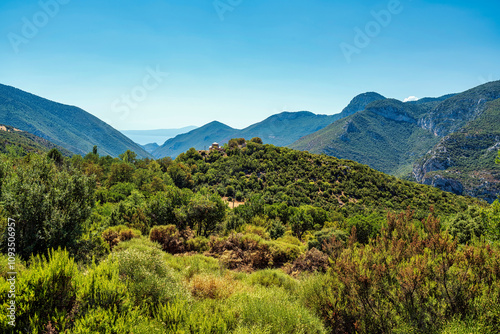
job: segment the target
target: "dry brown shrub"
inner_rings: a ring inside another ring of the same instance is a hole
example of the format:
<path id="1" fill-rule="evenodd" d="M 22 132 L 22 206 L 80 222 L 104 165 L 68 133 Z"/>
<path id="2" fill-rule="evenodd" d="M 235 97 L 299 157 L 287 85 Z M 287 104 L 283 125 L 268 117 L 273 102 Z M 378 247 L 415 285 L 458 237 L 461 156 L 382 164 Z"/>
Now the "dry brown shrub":
<path id="1" fill-rule="evenodd" d="M 230 276 L 218 277 L 211 275 L 195 275 L 191 280 L 189 285 L 191 293 L 195 298 L 204 299 L 225 299 L 230 297 L 234 292 L 236 288 L 236 283 Z"/>
<path id="2" fill-rule="evenodd" d="M 269 267 L 273 265 L 273 257 L 268 243 L 267 243 L 258 236 L 237 234 L 232 234 L 226 239 L 222 239 L 212 238 L 210 242 L 210 251 L 207 255 L 219 258 L 222 263 L 229 269 L 236 269 L 242 271 L 252 271 L 255 269 L 261 269 Z"/>
<path id="3" fill-rule="evenodd" d="M 329 264 L 328 256 L 324 253 L 320 251 L 315 248 L 313 248 L 305 253 L 299 256 L 291 265 L 285 266 L 284 271 L 291 275 L 295 276 L 302 272 L 327 272 Z"/>
<path id="4" fill-rule="evenodd" d="M 174 254 L 185 253 L 190 251 L 187 241 L 194 238 L 194 232 L 189 228 L 179 231 L 175 225 L 169 225 L 165 226 L 156 226 L 150 230 L 150 240 L 154 242 L 158 242 L 162 246 L 163 250 L 169 253 Z"/>
<path id="5" fill-rule="evenodd" d="M 112 227 L 105 230 L 102 234 L 102 238 L 107 242 L 111 250 L 115 246 L 120 242 L 130 240 L 130 239 L 139 237 L 140 233 L 124 226 L 115 226 L 117 227 Z"/>

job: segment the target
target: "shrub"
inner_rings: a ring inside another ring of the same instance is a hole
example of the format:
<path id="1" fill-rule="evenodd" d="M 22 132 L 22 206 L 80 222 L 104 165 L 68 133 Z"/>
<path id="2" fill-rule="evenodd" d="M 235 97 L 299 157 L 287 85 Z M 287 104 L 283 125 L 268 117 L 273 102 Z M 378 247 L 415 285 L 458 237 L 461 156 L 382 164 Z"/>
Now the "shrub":
<path id="1" fill-rule="evenodd" d="M 326 333 L 325 329 L 320 320 L 298 301 L 282 289 L 275 289 L 257 288 L 253 294 L 239 294 L 234 296 L 230 301 L 239 316 L 239 327 L 254 328 L 266 329 L 270 333 Z"/>
<path id="2" fill-rule="evenodd" d="M 276 219 L 272 221 L 271 225 L 268 230 L 268 232 L 271 238 L 273 239 L 277 239 L 283 236 L 286 230 L 285 226 L 283 224 L 279 219 Z"/>
<path id="3" fill-rule="evenodd" d="M 277 266 L 289 261 L 294 260 L 300 253 L 300 248 L 297 246 L 277 241 L 266 241 L 259 236 L 254 234 L 232 234 L 226 238 L 212 238 L 210 242 L 210 248 L 209 255 L 218 258 L 230 269 L 236 269 L 246 271 L 251 271 L 255 269 L 260 269 Z"/>
<path id="4" fill-rule="evenodd" d="M 348 246 L 334 261 L 331 267 L 332 279 L 338 282 L 330 287 L 332 294 L 338 295 L 340 299 L 330 311 L 334 314 L 340 315 L 342 319 L 331 324 L 334 332 L 348 332 L 355 328 L 361 332 L 388 332 L 395 328 L 403 329 L 408 332 L 434 332 L 440 330 L 447 320 L 454 317 L 464 319 L 471 317 L 489 326 L 497 332 L 500 328 L 498 320 L 499 311 L 498 307 L 500 286 L 496 283 L 500 266 L 500 252 L 487 244 L 459 247 L 449 234 L 442 232 L 439 221 L 430 215 L 419 227 L 413 222 L 412 212 L 397 215 L 389 214 L 387 224 L 381 231 L 379 236 L 366 245 L 360 245 L 350 242 Z"/>
<path id="5" fill-rule="evenodd" d="M 59 250 L 51 250 L 46 258 L 40 255 L 31 257 L 29 269 L 25 270 L 17 277 L 16 288 L 16 328 L 21 331 L 27 331 L 33 329 L 41 329 L 47 326 L 50 321 L 57 331 L 62 331 L 74 318 L 73 308 L 76 304 L 78 272 L 76 264 L 70 257 L 67 251 Z M 8 299 L 7 300 L 10 283 L 0 277 L 0 304 L 2 308 L 7 307 Z M 11 329 L 7 322 L 6 315 L 3 311 L 0 320 L 0 329 L 6 333 Z"/>
<path id="6" fill-rule="evenodd" d="M 93 194 L 95 187 L 95 181 L 93 177 L 87 177 L 77 170 L 67 169 L 58 169 L 53 163 L 40 156 L 29 156 L 24 162 L 20 163 L 14 168 L 9 168 L 2 183 L 1 196 L 6 215 L 15 220 L 16 239 L 18 254 L 24 259 L 28 259 L 31 254 L 41 254 L 52 248 L 64 247 L 74 251 L 77 240 L 81 234 L 84 221 L 90 216 L 91 210 L 94 205 Z M 0 248 L 7 249 L 7 238 L 4 234 L 0 240 Z M 7 229 L 1 232 L 7 233 Z"/>
<path id="7" fill-rule="evenodd" d="M 231 277 L 227 275 L 223 277 L 219 277 L 212 275 L 201 274 L 203 275 L 196 275 L 192 277 L 189 284 L 190 290 L 193 296 L 197 298 L 204 299 L 208 298 L 213 299 L 225 299 L 230 297 L 234 292 L 236 288 L 236 283 Z"/>
<path id="8" fill-rule="evenodd" d="M 137 230 L 129 228 L 123 225 L 114 226 L 107 229 L 102 233 L 102 237 L 108 244 L 111 250 L 115 246 L 120 242 L 129 240 L 133 238 L 137 238 L 141 236 L 141 232 Z"/>
<path id="9" fill-rule="evenodd" d="M 324 253 L 320 251 L 315 248 L 312 248 L 305 253 L 301 255 L 294 261 L 292 265 L 287 268 L 287 273 L 295 276 L 296 275 L 302 272 L 320 272 L 324 273 L 328 270 L 329 264 L 328 256 Z"/>
<path id="10" fill-rule="evenodd" d="M 195 275 L 200 274 L 204 274 L 221 275 L 226 272 L 222 267 L 218 260 L 211 257 L 206 256 L 197 254 L 188 256 L 173 256 L 167 253 L 166 260 L 169 267 L 173 269 L 187 279 L 191 279 Z"/>
<path id="11" fill-rule="evenodd" d="M 113 309 L 96 308 L 91 310 L 83 317 L 76 320 L 70 332 L 75 334 L 98 333 L 128 334 L 133 332 L 139 334 L 159 334 L 164 333 L 162 323 L 156 320 L 151 319 L 144 315 L 137 309 L 132 310 L 126 313 L 120 313 Z"/>
<path id="12" fill-rule="evenodd" d="M 289 276 L 284 273 L 283 271 L 274 269 L 266 269 L 257 271 L 248 276 L 248 282 L 253 285 L 260 285 L 264 287 L 280 287 L 284 288 L 289 291 L 294 291 L 298 284 L 296 280 Z"/>
<path id="13" fill-rule="evenodd" d="M 110 254 L 109 261 L 116 261 L 118 265 L 119 273 L 122 280 L 126 285 L 136 305 L 154 305 L 171 301 L 177 298 L 187 298 L 186 292 L 172 270 L 166 266 L 164 253 L 154 244 L 146 240 L 137 239 L 120 243 L 116 248 L 114 253 Z"/>
<path id="14" fill-rule="evenodd" d="M 130 298 L 125 283 L 120 280 L 118 263 L 109 261 L 105 261 L 97 266 L 94 261 L 87 273 L 79 280 L 77 297 L 79 310 L 82 314 L 95 309 L 111 310 L 117 312 L 129 311 L 130 307 Z"/>
<path id="15" fill-rule="evenodd" d="M 163 250 L 167 252 L 172 254 L 183 253 L 190 251 L 188 243 L 189 240 L 193 239 L 194 233 L 189 227 L 185 230 L 179 231 L 175 225 L 169 225 L 165 226 L 156 226 L 151 229 L 149 239 L 154 242 L 157 242 L 161 245 Z M 194 242 L 190 245 L 197 246 Z"/>
<path id="16" fill-rule="evenodd" d="M 325 243 L 329 242 L 331 238 L 345 242 L 349 236 L 346 232 L 332 228 L 327 228 L 329 229 L 324 229 L 315 233 L 314 238 L 308 241 L 307 246 L 308 250 L 315 248 L 321 251 L 326 252 Z"/>

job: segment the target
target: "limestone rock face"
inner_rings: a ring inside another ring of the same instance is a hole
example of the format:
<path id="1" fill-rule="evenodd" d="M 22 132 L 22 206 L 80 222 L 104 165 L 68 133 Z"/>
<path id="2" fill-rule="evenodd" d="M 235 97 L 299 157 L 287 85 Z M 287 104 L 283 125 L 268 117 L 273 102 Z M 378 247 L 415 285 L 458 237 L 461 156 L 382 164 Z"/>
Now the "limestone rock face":
<path id="1" fill-rule="evenodd" d="M 463 185 L 458 181 L 454 179 L 444 177 L 440 175 L 435 175 L 431 177 L 425 177 L 422 183 L 427 185 L 431 185 L 440 189 L 446 191 L 459 195 L 463 195 L 464 191 Z"/>

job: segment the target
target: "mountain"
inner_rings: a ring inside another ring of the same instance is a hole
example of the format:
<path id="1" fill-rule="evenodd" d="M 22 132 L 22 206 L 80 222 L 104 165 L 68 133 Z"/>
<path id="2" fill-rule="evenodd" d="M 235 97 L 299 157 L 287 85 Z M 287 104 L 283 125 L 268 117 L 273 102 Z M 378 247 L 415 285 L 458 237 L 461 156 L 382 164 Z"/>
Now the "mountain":
<path id="1" fill-rule="evenodd" d="M 224 124 L 215 121 L 202 127 L 180 135 L 168 140 L 160 147 L 153 151 L 153 155 L 158 158 L 169 156 L 173 158 L 192 147 L 200 150 L 206 149 L 214 142 L 221 144 L 228 142 L 231 138 L 243 138 L 250 139 L 254 137 L 259 137 L 266 143 L 278 146 L 287 146 L 303 136 L 323 128 L 337 119 L 338 115 L 319 115 L 306 111 L 299 112 L 283 112 L 279 114 L 273 115 L 262 121 L 241 130 L 232 128 Z"/>
<path id="2" fill-rule="evenodd" d="M 338 115 L 319 115 L 306 111 L 298 112 L 283 112 L 269 117 L 263 121 L 252 125 L 240 131 L 237 136 L 243 138 L 250 139 L 254 137 L 259 137 L 266 143 L 278 146 L 286 146 L 292 143 L 301 137 L 321 129 L 330 124 L 337 119 Z"/>
<path id="3" fill-rule="evenodd" d="M 141 145 L 141 147 L 149 153 L 153 153 L 152 152 L 160 147 L 157 143 L 148 143 L 150 144 Z"/>
<path id="4" fill-rule="evenodd" d="M 196 126 L 188 126 L 183 128 L 175 129 L 168 129 L 146 130 L 123 130 L 119 131 L 135 142 L 141 145 L 144 145 L 152 143 L 157 143 L 162 144 L 167 140 L 176 136 L 180 134 L 186 133 L 197 128 Z"/>
<path id="5" fill-rule="evenodd" d="M 94 145 L 98 145 L 99 155 L 110 155 L 116 157 L 127 150 L 132 150 L 140 157 L 152 157 L 145 150 L 124 135 L 96 117 L 77 107 L 65 105 L 48 100 L 9 86 L 0 85 L 0 123 L 8 125 L 46 139 L 74 153 L 82 155 L 92 151 Z"/>
<path id="6" fill-rule="evenodd" d="M 214 142 L 221 142 L 237 136 L 238 130 L 230 127 L 217 121 L 213 121 L 201 127 L 184 134 L 179 135 L 173 138 L 169 139 L 162 145 L 153 151 L 154 157 L 158 158 L 170 156 L 174 158 L 181 153 L 182 153 L 193 147 L 197 149 L 207 149 Z"/>
<path id="7" fill-rule="evenodd" d="M 424 154 L 439 140 L 429 131 L 418 127 L 418 118 L 421 112 L 420 107 L 392 99 L 373 101 L 363 110 L 336 122 L 321 130 L 305 137 L 290 145 L 291 148 L 310 151 L 312 153 L 322 153 L 340 158 L 354 160 L 368 165 L 383 172 L 395 175 L 404 175 L 410 173 L 414 159 Z"/>
<path id="8" fill-rule="evenodd" d="M 496 121 L 489 110 L 495 106 L 490 103 L 500 97 L 500 80 L 482 85 L 459 94 L 451 94 L 436 98 L 425 98 L 418 101 L 405 103 L 392 99 L 378 100 L 367 105 L 365 109 L 333 123 L 321 130 L 300 139 L 288 147 L 315 153 L 323 153 L 341 158 L 355 160 L 392 175 L 413 178 L 417 181 L 435 185 L 445 190 L 482 197 L 489 201 L 495 196 L 497 175 L 486 169 L 487 175 L 476 176 L 476 181 L 472 182 L 472 170 L 461 170 L 462 182 L 456 178 L 445 178 L 441 172 L 437 177 L 432 172 L 446 170 L 450 168 L 460 169 L 458 160 L 473 166 L 473 160 L 469 160 L 470 155 L 478 158 L 478 154 L 486 160 L 494 153 L 495 148 L 496 128 L 500 126 L 500 122 Z M 442 157 L 446 155 L 452 142 L 460 142 L 463 148 L 468 147 L 468 153 L 462 152 L 460 156 L 454 156 L 454 162 L 444 163 Z M 470 134 L 474 131 L 481 133 L 481 145 L 475 145 Z M 483 116 L 489 119 L 491 124 L 486 134 L 478 124 L 484 124 Z M 488 155 L 483 149 L 490 149 Z M 491 139 L 484 140 L 485 136 Z"/>
<path id="9" fill-rule="evenodd" d="M 337 119 L 335 120 L 341 119 L 354 114 L 365 109 L 370 103 L 381 100 L 385 100 L 385 97 L 375 92 L 368 92 L 366 93 L 360 94 L 351 100 L 347 107 L 344 108 L 341 113 L 337 115 Z"/>
<path id="10" fill-rule="evenodd" d="M 464 194 L 484 199 L 490 203 L 494 201 L 500 193 L 500 166 L 494 163 L 497 152 L 500 148 L 500 99 L 485 104 L 486 110 L 460 130 L 445 137 L 423 158 L 416 162 L 413 169 L 413 175 L 418 182 L 435 186 L 439 188 L 459 194 Z"/>
<path id="11" fill-rule="evenodd" d="M 319 115 L 308 111 L 290 112 L 283 112 L 269 117 L 262 121 L 241 130 L 230 128 L 226 126 L 221 127 L 222 123 L 218 123 L 218 127 L 213 124 L 209 127 L 208 135 L 204 136 L 201 134 L 205 131 L 205 127 L 200 128 L 168 140 L 159 148 L 153 151 L 153 155 L 158 158 L 166 156 L 174 157 L 192 147 L 199 149 L 208 148 L 214 141 L 223 144 L 233 138 L 241 138 L 250 139 L 254 137 L 260 137 L 264 143 L 279 146 L 286 146 L 291 144 L 302 137 L 320 130 L 324 128 L 333 122 L 364 109 L 369 103 L 386 98 L 376 93 L 361 94 L 354 98 L 348 106 L 340 113 L 332 115 Z M 221 132 L 218 132 L 220 126 Z"/>
<path id="12" fill-rule="evenodd" d="M 14 150 L 20 149 L 23 152 L 40 153 L 48 151 L 54 148 L 58 149 L 64 156 L 70 156 L 73 154 L 64 148 L 54 144 L 47 140 L 29 133 L 7 125 L 0 125 L 0 152 L 5 153 L 14 148 Z"/>
<path id="13" fill-rule="evenodd" d="M 432 131 L 437 135 L 442 137 L 458 130 L 477 117 L 486 109 L 486 103 L 500 98 L 500 81 L 495 81 L 474 88 L 460 94 L 455 95 L 447 99 L 441 103 L 424 117 L 420 121 L 421 126 Z"/>

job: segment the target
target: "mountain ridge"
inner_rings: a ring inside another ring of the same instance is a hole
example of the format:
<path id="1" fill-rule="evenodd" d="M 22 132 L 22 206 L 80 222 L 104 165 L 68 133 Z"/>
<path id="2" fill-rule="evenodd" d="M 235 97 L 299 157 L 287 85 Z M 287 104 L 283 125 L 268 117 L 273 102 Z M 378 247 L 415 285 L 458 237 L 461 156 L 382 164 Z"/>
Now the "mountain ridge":
<path id="1" fill-rule="evenodd" d="M 74 106 L 64 105 L 24 91 L 17 88 L 0 84 L 0 122 L 17 128 L 48 140 L 77 154 L 84 155 L 92 150 L 93 146 L 97 144 L 100 154 L 108 154 L 115 157 L 129 149 L 135 151 L 139 157 L 152 157 L 145 150 L 114 128 L 84 110 Z"/>

